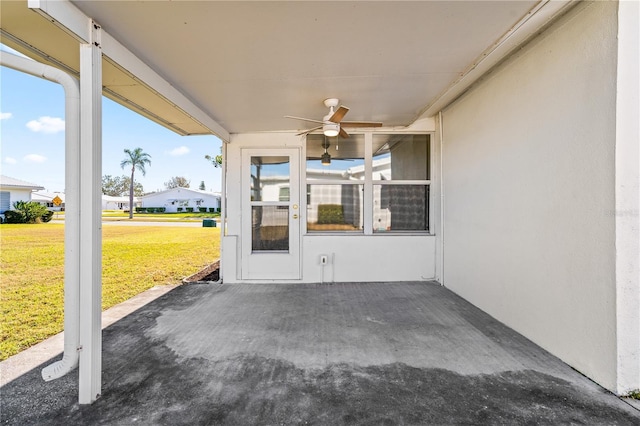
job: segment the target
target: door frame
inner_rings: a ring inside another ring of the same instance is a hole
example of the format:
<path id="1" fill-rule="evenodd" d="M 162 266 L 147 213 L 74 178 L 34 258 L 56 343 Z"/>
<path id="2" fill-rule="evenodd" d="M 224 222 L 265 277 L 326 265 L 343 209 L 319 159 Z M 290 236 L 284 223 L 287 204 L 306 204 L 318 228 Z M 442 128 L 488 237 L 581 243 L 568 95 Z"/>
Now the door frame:
<path id="1" fill-rule="evenodd" d="M 300 149 L 295 146 L 285 148 L 241 148 L 241 229 L 240 279 L 245 280 L 301 280 L 301 223 L 302 217 L 300 205 Z M 251 190 L 252 180 L 251 173 L 252 157 L 266 157 L 289 156 L 289 201 L 255 201 L 251 199 Z M 253 221 L 252 214 L 254 206 L 288 206 L 288 251 L 253 251 L 252 245 L 253 229 Z"/>

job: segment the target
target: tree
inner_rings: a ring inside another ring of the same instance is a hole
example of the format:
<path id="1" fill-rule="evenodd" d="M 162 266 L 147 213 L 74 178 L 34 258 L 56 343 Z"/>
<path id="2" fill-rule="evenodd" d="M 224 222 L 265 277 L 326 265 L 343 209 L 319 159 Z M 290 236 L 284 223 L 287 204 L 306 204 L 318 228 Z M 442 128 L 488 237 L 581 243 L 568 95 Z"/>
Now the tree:
<path id="1" fill-rule="evenodd" d="M 173 177 L 168 181 L 164 183 L 166 189 L 179 188 L 177 187 L 185 188 L 189 188 L 190 186 L 190 181 L 185 178 L 180 176 L 175 176 L 177 177 Z"/>
<path id="2" fill-rule="evenodd" d="M 219 155 L 212 156 L 207 154 L 204 158 L 210 162 L 217 168 L 221 168 L 222 166 L 222 161 L 223 159 L 221 154 Z M 220 147 L 220 151 L 222 152 L 222 147 Z"/>
<path id="3" fill-rule="evenodd" d="M 124 149 L 124 153 L 128 155 L 128 157 L 121 161 L 121 169 L 131 165 L 131 174 L 129 190 L 129 219 L 133 219 L 134 203 L 133 205 L 134 191 L 134 174 L 136 169 L 140 171 L 143 175 L 146 175 L 146 171 L 145 166 L 151 164 L 150 155 L 142 151 L 142 148 L 134 148 L 134 150 Z"/>
<path id="4" fill-rule="evenodd" d="M 199 188 L 199 189 L 203 191 L 206 190 L 205 182 L 203 181 L 201 181 Z"/>
<path id="5" fill-rule="evenodd" d="M 118 176 L 104 175 L 102 178 L 102 194 L 116 197 L 128 194 L 130 187 L 130 177 L 124 175 Z M 140 196 L 144 195 L 143 185 L 138 182 L 134 182 L 134 196 Z"/>

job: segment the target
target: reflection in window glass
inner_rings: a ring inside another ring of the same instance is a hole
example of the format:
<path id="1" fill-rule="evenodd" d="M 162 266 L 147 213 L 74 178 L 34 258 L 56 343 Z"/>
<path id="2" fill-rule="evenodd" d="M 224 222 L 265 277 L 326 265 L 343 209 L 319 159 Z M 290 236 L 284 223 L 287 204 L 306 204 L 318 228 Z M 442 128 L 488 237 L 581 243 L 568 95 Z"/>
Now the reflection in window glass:
<path id="1" fill-rule="evenodd" d="M 373 217 L 373 224 L 374 232 L 401 231 L 428 231 L 429 227 L 428 220 L 429 213 L 428 209 L 429 191 L 429 185 L 373 185 L 374 208 Z"/>
<path id="2" fill-rule="evenodd" d="M 309 232 L 318 231 L 343 231 L 362 232 L 363 224 L 363 185 L 356 184 L 319 185 L 311 184 L 307 186 L 307 228 Z"/>
<path id="3" fill-rule="evenodd" d="M 253 156 L 251 159 L 251 201 L 289 201 L 288 192 L 290 177 L 290 172 L 289 157 L 285 156 Z M 286 199 L 282 197 L 283 192 L 281 188 L 287 188 Z"/>
<path id="4" fill-rule="evenodd" d="M 289 251 L 289 224 L 288 220 L 289 214 L 289 210 L 288 206 L 252 206 L 252 251 Z"/>
<path id="5" fill-rule="evenodd" d="M 429 150 L 428 135 L 393 135 L 373 134 L 373 180 L 429 180 L 429 172 L 430 154 Z"/>
<path id="6" fill-rule="evenodd" d="M 364 180 L 364 170 L 365 144 L 363 135 L 353 135 L 347 139 L 334 137 L 328 138 L 323 135 L 307 135 L 307 151 L 306 174 L 307 180 L 325 180 L 329 179 L 336 180 Z"/>

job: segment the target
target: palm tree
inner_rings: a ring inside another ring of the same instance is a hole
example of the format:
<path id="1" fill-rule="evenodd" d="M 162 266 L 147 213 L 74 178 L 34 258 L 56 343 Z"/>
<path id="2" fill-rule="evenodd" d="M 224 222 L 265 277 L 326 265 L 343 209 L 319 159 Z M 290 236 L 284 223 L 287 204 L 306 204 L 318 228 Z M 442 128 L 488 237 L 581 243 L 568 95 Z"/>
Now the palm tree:
<path id="1" fill-rule="evenodd" d="M 137 168 L 143 175 L 146 175 L 145 165 L 151 165 L 150 155 L 142 151 L 142 148 L 137 147 L 134 150 L 124 149 L 124 151 L 129 157 L 122 160 L 121 165 L 123 169 L 127 166 L 131 166 L 131 173 L 129 197 L 129 219 L 133 219 L 133 213 L 134 207 L 133 203 L 134 191 L 134 173 Z"/>

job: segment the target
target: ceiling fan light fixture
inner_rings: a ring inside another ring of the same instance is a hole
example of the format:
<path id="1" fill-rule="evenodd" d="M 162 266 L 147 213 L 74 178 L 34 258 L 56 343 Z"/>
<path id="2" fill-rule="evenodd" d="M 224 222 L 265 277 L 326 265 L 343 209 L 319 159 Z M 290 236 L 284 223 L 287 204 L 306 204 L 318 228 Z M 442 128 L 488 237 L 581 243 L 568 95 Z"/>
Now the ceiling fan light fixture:
<path id="1" fill-rule="evenodd" d="M 338 123 L 334 123 L 328 122 L 330 123 L 325 123 L 322 128 L 323 128 L 323 134 L 328 137 L 334 137 L 338 135 L 340 131 L 340 126 Z"/>
<path id="2" fill-rule="evenodd" d="M 321 164 L 325 166 L 330 165 L 331 163 L 331 155 L 326 152 L 321 155 Z"/>

